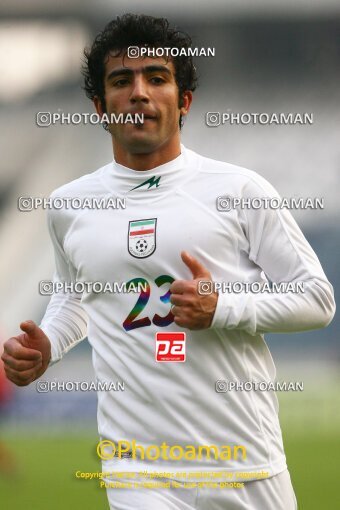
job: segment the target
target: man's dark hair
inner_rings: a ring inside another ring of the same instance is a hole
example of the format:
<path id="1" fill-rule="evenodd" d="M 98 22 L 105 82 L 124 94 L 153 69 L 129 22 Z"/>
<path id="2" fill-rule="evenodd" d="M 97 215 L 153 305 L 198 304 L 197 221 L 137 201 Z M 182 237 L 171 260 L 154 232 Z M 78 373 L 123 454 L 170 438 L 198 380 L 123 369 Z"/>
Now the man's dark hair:
<path id="1" fill-rule="evenodd" d="M 88 98 L 92 100 L 96 95 L 100 100 L 104 111 L 106 111 L 105 104 L 104 83 L 105 61 L 109 54 L 116 56 L 126 53 L 128 46 L 146 46 L 154 48 L 160 47 L 179 48 L 189 48 L 192 42 L 190 37 L 185 33 L 169 27 L 168 19 L 142 15 L 126 14 L 111 21 L 96 37 L 90 49 L 84 49 L 85 62 L 82 69 L 85 84 L 84 89 Z M 196 70 L 190 55 L 171 56 L 175 69 L 175 77 L 179 92 L 179 107 L 181 107 L 183 94 L 186 90 L 194 91 L 197 85 L 197 79 Z M 182 127 L 182 115 L 178 124 Z"/>

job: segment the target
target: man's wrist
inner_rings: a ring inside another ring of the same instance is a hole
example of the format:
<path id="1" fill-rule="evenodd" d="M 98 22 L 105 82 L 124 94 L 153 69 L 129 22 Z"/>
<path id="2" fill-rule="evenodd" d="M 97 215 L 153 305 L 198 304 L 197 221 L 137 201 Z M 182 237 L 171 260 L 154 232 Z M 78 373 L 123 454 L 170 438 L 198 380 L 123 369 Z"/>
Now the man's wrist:
<path id="1" fill-rule="evenodd" d="M 252 336 L 256 334 L 257 323 L 256 322 L 256 299 L 249 293 L 242 293 L 236 294 L 219 292 L 215 313 L 210 328 L 239 329 L 243 330 Z"/>
<path id="2" fill-rule="evenodd" d="M 211 323 L 210 328 L 225 328 L 227 323 L 228 315 L 228 309 L 230 306 L 229 302 L 231 297 L 226 294 L 218 292 L 218 294 L 215 311 Z"/>

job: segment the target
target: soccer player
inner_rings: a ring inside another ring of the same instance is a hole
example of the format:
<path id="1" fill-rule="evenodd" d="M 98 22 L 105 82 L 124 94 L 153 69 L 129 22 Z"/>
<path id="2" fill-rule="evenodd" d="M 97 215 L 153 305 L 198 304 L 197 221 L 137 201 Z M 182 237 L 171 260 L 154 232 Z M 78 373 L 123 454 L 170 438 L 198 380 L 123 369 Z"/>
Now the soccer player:
<path id="1" fill-rule="evenodd" d="M 125 381 L 125 392 L 98 392 L 98 422 L 100 438 L 116 444 L 121 441 L 139 445 L 135 452 L 131 449 L 123 456 L 116 455 L 103 460 L 103 472 L 144 473 L 144 480 L 151 481 L 145 472 L 158 472 L 164 488 L 110 488 L 107 476 L 107 493 L 111 509 L 186 510 L 201 509 L 294 510 L 297 506 L 286 463 L 278 417 L 277 399 L 273 391 L 225 391 L 216 381 L 275 381 L 275 367 L 263 336 L 267 332 L 294 332 L 326 327 L 334 316 L 333 292 L 316 256 L 289 212 L 278 208 L 227 208 L 217 197 L 227 195 L 229 199 L 280 198 L 272 186 L 253 171 L 203 157 L 180 144 L 180 132 L 183 119 L 189 112 L 196 83 L 196 73 L 188 49 L 191 43 L 189 36 L 169 27 L 167 20 L 141 15 L 125 15 L 111 21 L 86 52 L 85 88 L 99 115 L 144 114 L 144 122 L 108 122 L 107 128 L 112 138 L 114 160 L 101 168 L 61 187 L 52 194 L 52 198 L 126 198 L 126 209 L 52 209 L 49 214 L 49 226 L 56 259 L 55 282 L 77 282 L 123 282 L 144 285 L 140 292 L 106 293 L 63 291 L 52 297 L 40 327 L 30 320 L 21 324 L 22 334 L 8 340 L 2 357 L 8 378 L 18 385 L 27 385 L 42 375 L 48 366 L 57 362 L 87 335 L 93 350 L 94 370 L 99 381 Z M 304 283 L 304 292 L 249 292 L 246 288 L 240 292 L 218 292 L 214 282 Z M 202 473 L 223 474 L 245 473 L 239 487 L 219 489 L 202 485 Z M 224 445 L 238 446 L 244 454 L 228 460 L 212 453 Z M 205 455 L 197 455 L 194 460 L 185 455 L 188 445 L 197 448 L 206 446 Z M 179 56 L 155 54 L 155 48 L 176 48 Z M 171 336 L 161 338 L 160 333 L 177 333 L 172 338 L 180 342 L 171 349 Z M 184 485 L 183 472 L 191 482 L 197 482 L 191 489 Z M 136 55 L 136 49 L 149 48 L 149 54 Z M 177 483 L 166 488 L 170 472 Z M 208 282 L 211 287 L 205 294 L 201 282 Z M 148 448 L 155 460 L 143 454 Z"/>

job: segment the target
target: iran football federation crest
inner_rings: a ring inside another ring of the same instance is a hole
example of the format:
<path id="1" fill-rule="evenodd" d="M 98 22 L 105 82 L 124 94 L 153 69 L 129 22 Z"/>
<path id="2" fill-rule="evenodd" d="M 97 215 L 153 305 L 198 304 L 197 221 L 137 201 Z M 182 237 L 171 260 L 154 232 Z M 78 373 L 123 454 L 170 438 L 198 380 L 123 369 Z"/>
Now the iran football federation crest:
<path id="1" fill-rule="evenodd" d="M 128 243 L 128 250 L 131 255 L 137 258 L 145 258 L 151 255 L 155 251 L 156 247 L 156 225 L 157 221 L 156 217 L 151 219 L 135 220 L 129 222 Z"/>

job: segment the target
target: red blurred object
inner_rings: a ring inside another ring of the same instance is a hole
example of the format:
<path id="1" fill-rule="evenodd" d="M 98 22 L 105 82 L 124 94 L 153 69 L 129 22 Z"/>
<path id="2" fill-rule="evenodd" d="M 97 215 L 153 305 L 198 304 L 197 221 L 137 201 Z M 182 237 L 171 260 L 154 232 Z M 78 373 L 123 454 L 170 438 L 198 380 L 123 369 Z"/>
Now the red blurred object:
<path id="1" fill-rule="evenodd" d="M 0 406 L 5 403 L 9 401 L 11 399 L 13 392 L 13 386 L 10 382 L 6 377 L 2 360 L 0 358 Z M 0 351 L 2 355 L 2 346 L 0 342 Z"/>

